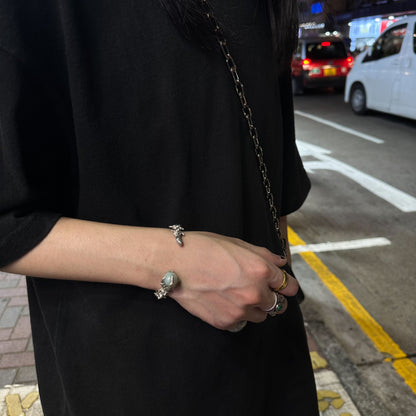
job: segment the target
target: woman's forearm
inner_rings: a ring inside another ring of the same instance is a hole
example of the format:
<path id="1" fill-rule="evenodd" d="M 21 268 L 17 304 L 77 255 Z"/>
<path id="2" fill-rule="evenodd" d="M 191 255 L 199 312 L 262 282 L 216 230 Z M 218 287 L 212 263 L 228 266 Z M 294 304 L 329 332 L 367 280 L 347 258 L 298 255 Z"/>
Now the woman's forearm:
<path id="1" fill-rule="evenodd" d="M 178 245 L 169 229 L 164 229 L 115 225 L 65 218 L 61 218 L 43 241 L 21 258 L 2 269 L 7 272 L 48 278 L 133 285 L 154 290 L 159 288 L 161 279 L 167 271 L 175 271 L 180 277 L 180 285 L 169 295 L 192 314 L 220 329 L 228 329 L 243 320 L 260 322 L 267 318 L 266 312 L 275 301 L 276 296 L 271 289 L 280 287 L 284 277 L 279 267 L 285 266 L 286 260 L 264 248 L 252 245 L 241 240 L 211 233 L 192 231 L 185 234 L 183 247 Z M 295 279 L 289 276 L 288 285 L 280 292 L 285 295 L 293 296 L 299 288 Z"/>
<path id="2" fill-rule="evenodd" d="M 121 226 L 66 218 L 61 218 L 43 241 L 20 259 L 3 268 L 5 272 L 49 278 L 66 279 L 97 282 L 130 284 L 152 289 L 158 288 L 161 274 L 169 268 L 170 259 L 179 248 L 175 246 L 175 241 L 169 230 L 153 228 Z"/>

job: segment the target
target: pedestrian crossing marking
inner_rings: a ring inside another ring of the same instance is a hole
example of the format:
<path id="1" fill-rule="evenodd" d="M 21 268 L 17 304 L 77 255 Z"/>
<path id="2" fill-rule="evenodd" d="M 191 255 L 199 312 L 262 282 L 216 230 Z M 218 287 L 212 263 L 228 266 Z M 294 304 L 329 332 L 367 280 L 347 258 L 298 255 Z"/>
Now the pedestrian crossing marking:
<path id="1" fill-rule="evenodd" d="M 366 248 L 370 247 L 391 245 L 391 241 L 383 237 L 375 237 L 377 238 L 372 238 L 352 240 L 347 241 L 333 242 L 314 244 L 297 245 L 291 247 L 291 254 L 297 254 L 303 252 L 322 252 L 331 251 L 346 250 Z"/>
<path id="2" fill-rule="evenodd" d="M 384 143 L 384 140 L 375 137 L 358 131 L 334 122 L 329 121 L 329 120 L 318 117 L 308 113 L 297 110 L 295 110 L 295 114 L 311 119 L 317 122 L 322 124 L 327 125 L 333 128 L 347 133 L 364 139 L 375 143 L 380 144 Z"/>
<path id="3" fill-rule="evenodd" d="M 305 142 L 297 140 L 298 149 L 302 157 L 311 156 L 318 160 L 304 160 L 303 164 L 307 172 L 313 174 L 315 170 L 325 169 L 335 171 L 347 177 L 366 189 L 373 194 L 383 199 L 403 212 L 416 212 L 416 198 L 380 180 L 357 169 L 330 156 L 331 152 L 330 150 Z"/>

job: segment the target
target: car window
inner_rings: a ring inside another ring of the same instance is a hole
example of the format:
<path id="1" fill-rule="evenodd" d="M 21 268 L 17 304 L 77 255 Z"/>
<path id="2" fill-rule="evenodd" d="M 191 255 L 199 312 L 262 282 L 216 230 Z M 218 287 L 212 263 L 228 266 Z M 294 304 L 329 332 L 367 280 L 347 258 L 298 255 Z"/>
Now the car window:
<path id="1" fill-rule="evenodd" d="M 413 35 L 413 48 L 415 55 L 416 53 L 416 23 L 415 23 Z"/>
<path id="2" fill-rule="evenodd" d="M 324 41 L 310 42 L 306 44 L 306 58 L 313 60 L 336 59 L 342 59 L 347 58 L 347 53 L 345 45 L 342 41 L 326 41 L 322 40 Z"/>
<path id="3" fill-rule="evenodd" d="M 365 62 L 376 60 L 391 56 L 399 53 L 401 49 L 402 43 L 406 32 L 407 24 L 402 24 L 395 27 L 387 31 L 377 39 L 373 45 L 371 50 L 371 54 L 366 57 L 364 61 Z"/>

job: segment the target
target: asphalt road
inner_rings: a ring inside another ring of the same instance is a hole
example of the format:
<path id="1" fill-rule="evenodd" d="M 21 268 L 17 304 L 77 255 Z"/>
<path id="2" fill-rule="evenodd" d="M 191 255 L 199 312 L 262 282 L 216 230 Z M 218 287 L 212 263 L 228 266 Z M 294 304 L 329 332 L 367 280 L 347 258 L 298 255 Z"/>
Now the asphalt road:
<path id="1" fill-rule="evenodd" d="M 364 309 L 360 310 L 354 303 L 349 311 L 342 304 L 347 295 L 341 292 L 335 293 L 298 253 L 293 255 L 294 267 L 308 297 L 303 307 L 306 320 L 363 415 L 393 415 L 416 416 L 416 370 L 416 325 L 416 176 L 415 172 L 416 140 L 416 121 L 373 112 L 365 116 L 356 116 L 343 101 L 343 95 L 329 90 L 322 90 L 295 97 L 296 129 L 299 148 L 312 182 L 312 190 L 302 209 L 289 217 L 289 225 L 306 244 L 329 243 L 324 246 L 312 246 L 311 250 Z M 409 364 L 404 371 L 396 370 L 404 363 Z M 353 242 L 357 248 L 350 248 Z M 372 318 L 367 318 L 363 310 Z"/>

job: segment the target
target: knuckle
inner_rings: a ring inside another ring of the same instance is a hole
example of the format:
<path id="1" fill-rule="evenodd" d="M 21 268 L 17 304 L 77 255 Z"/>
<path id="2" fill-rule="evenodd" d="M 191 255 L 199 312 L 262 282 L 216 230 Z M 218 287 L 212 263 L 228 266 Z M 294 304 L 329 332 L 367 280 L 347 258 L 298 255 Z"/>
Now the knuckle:
<path id="1" fill-rule="evenodd" d="M 243 309 L 249 306 L 257 305 L 261 302 L 262 298 L 260 288 L 259 290 L 257 286 L 250 283 L 249 286 L 244 287 L 239 289 L 234 292 L 234 297 L 236 304 L 239 308 Z"/>
<path id="2" fill-rule="evenodd" d="M 299 289 L 299 285 L 297 281 L 294 278 L 293 280 L 293 284 L 289 286 L 288 286 L 287 290 L 287 294 L 288 296 L 292 296 L 296 295 Z"/>
<path id="3" fill-rule="evenodd" d="M 261 293 L 259 291 L 255 290 L 247 293 L 245 297 L 245 301 L 246 305 L 257 305 L 261 303 L 262 299 Z"/>
<path id="4" fill-rule="evenodd" d="M 266 279 L 269 276 L 270 272 L 269 266 L 264 262 L 258 260 L 251 265 L 250 275 L 251 275 L 257 279 L 262 280 Z"/>
<path id="5" fill-rule="evenodd" d="M 269 250 L 265 247 L 259 247 L 259 253 L 264 256 L 266 256 L 270 254 L 270 250 Z"/>

